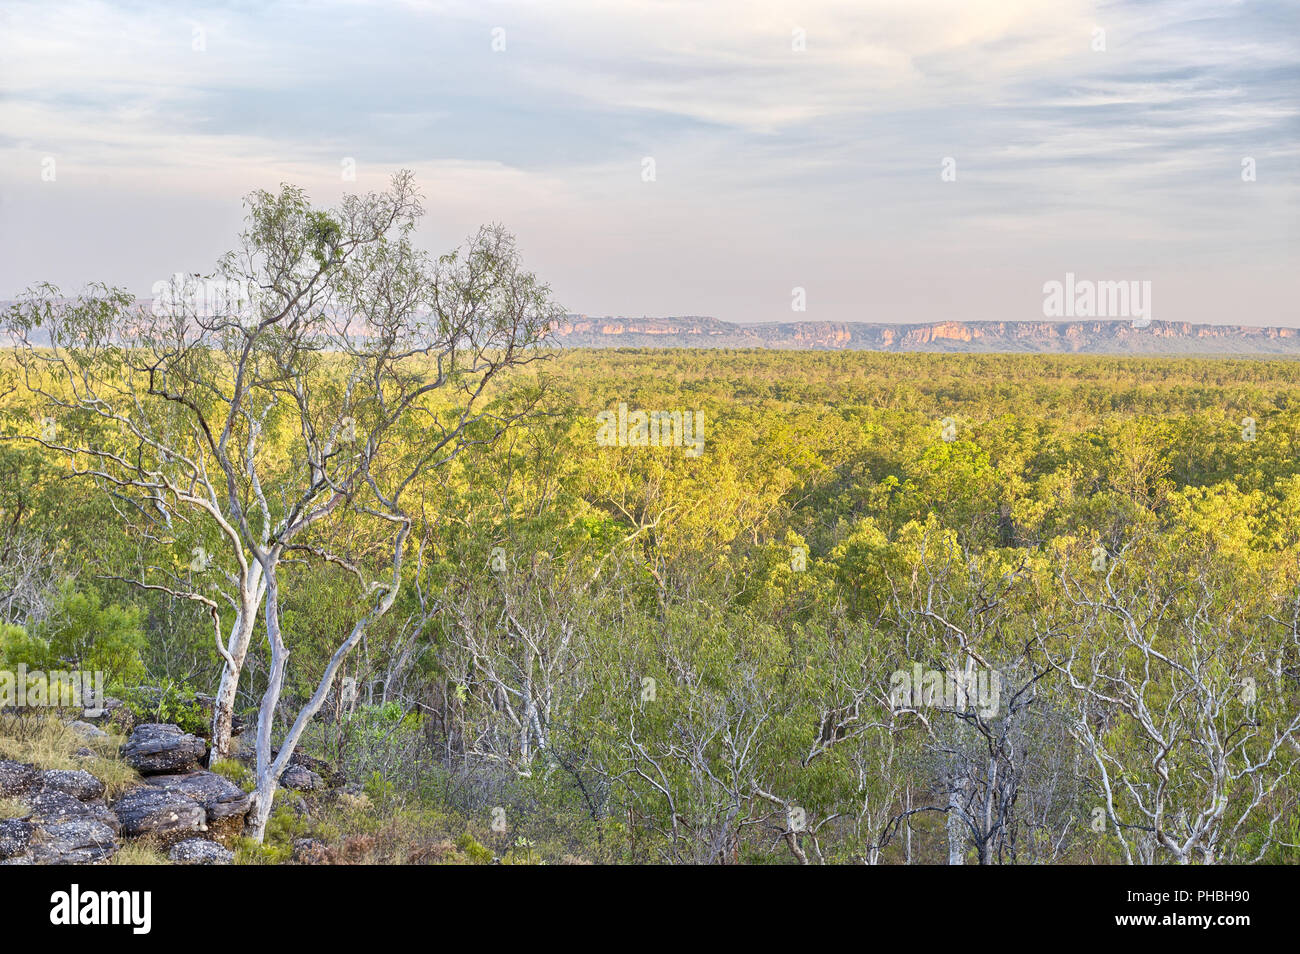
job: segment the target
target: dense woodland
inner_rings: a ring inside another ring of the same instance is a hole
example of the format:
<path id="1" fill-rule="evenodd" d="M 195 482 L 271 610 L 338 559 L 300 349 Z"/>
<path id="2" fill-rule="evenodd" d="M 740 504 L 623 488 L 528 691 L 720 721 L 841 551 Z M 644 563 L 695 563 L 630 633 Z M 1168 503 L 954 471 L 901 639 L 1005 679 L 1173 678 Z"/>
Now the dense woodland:
<path id="1" fill-rule="evenodd" d="M 1300 747 L 1300 409 L 1295 400 L 1300 364 L 1282 361 L 726 351 L 547 351 L 545 295 L 537 293 L 528 334 L 484 338 L 451 370 L 424 352 L 396 388 L 447 375 L 457 399 L 429 391 L 425 418 L 366 422 L 371 501 L 310 451 L 313 420 L 326 431 L 355 397 L 347 349 L 289 354 L 282 401 L 233 426 L 240 451 L 258 459 L 231 483 L 249 524 L 292 525 L 293 487 L 321 484 L 343 503 L 286 545 L 273 594 L 262 587 L 233 707 L 250 725 L 232 750 L 263 734 L 276 746 L 301 722 L 300 747 L 344 773 L 347 796 L 296 814 L 267 804 L 264 861 L 287 834 L 373 839 L 385 860 L 413 860 L 428 841 L 449 838 L 476 859 L 690 863 L 1275 863 L 1300 861 Z M 200 511 L 186 518 L 181 480 L 161 477 L 176 459 L 155 437 L 175 424 L 180 447 L 202 442 L 168 414 L 181 397 L 212 415 L 181 378 L 229 383 L 229 365 L 194 352 L 169 368 L 171 397 L 136 403 L 134 431 L 98 411 L 81 384 L 125 382 L 158 365 L 99 345 L 91 317 L 119 319 L 130 303 L 104 290 L 72 301 L 39 294 L 11 314 L 10 328 L 79 315 L 82 338 L 54 333 L 64 364 L 42 343 L 7 357 L 0 457 L 2 667 L 71 665 L 107 671 L 113 694 L 163 686 L 174 719 L 194 691 L 217 694 L 224 670 L 220 646 L 238 624 L 239 545 Z M 601 445 L 596 415 L 619 407 L 703 414 L 703 448 Z M 1001 695 L 992 709 L 969 699 L 897 698 L 897 673 L 996 673 Z M 472 289 L 479 245 L 448 267 Z M 468 396 L 478 411 L 459 431 L 445 426 Z M 294 382 L 299 371 L 317 384 L 311 401 Z"/>

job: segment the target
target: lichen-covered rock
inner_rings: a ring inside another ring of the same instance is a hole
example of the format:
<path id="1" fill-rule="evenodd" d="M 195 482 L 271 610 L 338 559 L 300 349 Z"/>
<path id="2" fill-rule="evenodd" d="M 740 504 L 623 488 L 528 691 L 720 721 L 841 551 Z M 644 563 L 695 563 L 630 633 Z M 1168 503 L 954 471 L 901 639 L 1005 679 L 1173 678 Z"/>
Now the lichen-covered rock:
<path id="1" fill-rule="evenodd" d="M 25 794 L 36 786 L 39 773 L 33 764 L 0 759 L 0 797 L 10 797 Z"/>
<path id="2" fill-rule="evenodd" d="M 233 852 L 212 841 L 195 838 L 191 838 L 177 843 L 171 849 L 168 856 L 171 861 L 179 865 L 230 865 L 234 858 Z"/>
<path id="3" fill-rule="evenodd" d="M 32 862 L 39 865 L 72 864 L 92 864 L 106 861 L 118 851 L 119 846 L 113 830 L 101 822 L 89 817 L 82 817 L 37 827 L 32 835 L 29 851 Z"/>
<path id="4" fill-rule="evenodd" d="M 190 798 L 204 808 L 208 822 L 234 816 L 242 817 L 248 813 L 252 796 L 222 776 L 209 771 L 200 770 L 180 775 L 168 775 L 152 776 L 146 779 L 147 784 Z"/>
<path id="5" fill-rule="evenodd" d="M 29 822 L 17 819 L 0 820 L 0 860 L 5 860 L 22 855 L 26 852 L 36 827 Z"/>
<path id="6" fill-rule="evenodd" d="M 56 789 L 40 790 L 23 798 L 29 808 L 29 818 L 38 824 L 59 822 L 71 819 L 85 817 L 90 814 L 86 804 L 74 796 Z"/>
<path id="7" fill-rule="evenodd" d="M 113 697 L 105 697 L 101 707 L 97 710 L 88 710 L 83 713 L 84 722 L 110 727 L 122 733 L 130 733 L 140 721 L 132 710 L 123 700 Z"/>
<path id="8" fill-rule="evenodd" d="M 127 792 L 112 806 L 120 823 L 124 834 L 130 837 L 139 837 L 145 835 L 165 835 L 206 830 L 206 813 L 201 805 L 189 798 L 151 786 L 145 785 Z"/>
<path id="9" fill-rule="evenodd" d="M 326 761 L 296 751 L 288 758 L 288 766 L 304 769 L 314 774 L 319 781 L 319 787 L 341 788 L 347 781 L 343 773 L 332 769 Z M 240 746 L 234 755 L 235 760 L 251 767 L 255 765 L 256 759 L 255 749 L 251 743 L 245 743 Z M 274 747 L 269 756 L 273 760 L 279 757 L 281 751 Z M 308 777 L 299 775 L 306 782 Z"/>
<path id="10" fill-rule="evenodd" d="M 117 817 L 102 801 L 83 801 L 67 793 L 54 789 L 47 789 L 23 797 L 29 808 L 28 820 L 39 827 L 77 819 L 90 819 L 106 826 L 115 832 L 121 830 Z"/>
<path id="11" fill-rule="evenodd" d="M 88 722 L 78 720 L 67 723 L 68 727 L 81 738 L 87 741 L 93 741 L 104 740 L 108 738 L 108 734 L 102 730 Z"/>
<path id="12" fill-rule="evenodd" d="M 48 770 L 41 773 L 40 783 L 43 790 L 63 792 L 82 801 L 97 799 L 104 795 L 105 786 L 98 778 L 84 770 Z"/>
<path id="13" fill-rule="evenodd" d="M 283 787 L 297 791 L 314 791 L 323 788 L 325 784 L 321 776 L 303 765 L 291 763 L 281 776 L 280 783 Z"/>
<path id="14" fill-rule="evenodd" d="M 123 759 L 140 773 L 146 775 L 183 773 L 195 768 L 207 752 L 206 741 L 184 732 L 177 726 L 168 724 L 148 723 L 137 727 L 122 748 Z"/>

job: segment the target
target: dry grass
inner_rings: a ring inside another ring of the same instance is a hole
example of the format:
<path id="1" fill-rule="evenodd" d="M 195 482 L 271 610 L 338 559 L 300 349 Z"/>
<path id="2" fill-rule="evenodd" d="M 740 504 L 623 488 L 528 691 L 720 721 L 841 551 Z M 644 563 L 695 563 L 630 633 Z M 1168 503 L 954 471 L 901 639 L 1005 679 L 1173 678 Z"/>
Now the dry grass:
<path id="1" fill-rule="evenodd" d="M 109 863 L 113 865 L 143 866 L 170 865 L 171 861 L 157 848 L 144 842 L 127 842 L 122 847 L 112 858 Z"/>
<path id="2" fill-rule="evenodd" d="M 0 715 L 0 757 L 34 764 L 41 769 L 84 769 L 103 782 L 110 798 L 139 784 L 139 775 L 120 758 L 119 753 L 122 737 L 110 732 L 107 738 L 86 739 L 57 718 L 42 714 Z M 90 750 L 91 756 L 77 756 L 77 751 L 84 748 Z"/>
<path id="3" fill-rule="evenodd" d="M 15 798 L 0 798 L 0 820 L 6 819 L 21 818 L 28 814 L 28 806 L 20 800 Z"/>

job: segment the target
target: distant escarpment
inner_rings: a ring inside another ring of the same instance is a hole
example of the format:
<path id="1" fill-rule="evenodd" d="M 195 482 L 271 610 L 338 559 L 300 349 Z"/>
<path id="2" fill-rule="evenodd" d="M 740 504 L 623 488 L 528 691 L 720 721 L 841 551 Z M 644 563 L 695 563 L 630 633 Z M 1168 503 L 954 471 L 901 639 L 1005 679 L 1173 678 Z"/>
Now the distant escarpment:
<path id="1" fill-rule="evenodd" d="M 1009 321 L 948 321 L 912 324 L 815 322 L 731 323 L 708 317 L 628 318 L 569 315 L 553 329 L 551 344 L 568 348 L 759 348 L 793 350 L 853 350 L 973 353 L 1011 352 L 1040 353 L 1258 355 L 1300 355 L 1300 328 L 1196 324 L 1169 321 L 1133 322 L 1127 320 Z"/>

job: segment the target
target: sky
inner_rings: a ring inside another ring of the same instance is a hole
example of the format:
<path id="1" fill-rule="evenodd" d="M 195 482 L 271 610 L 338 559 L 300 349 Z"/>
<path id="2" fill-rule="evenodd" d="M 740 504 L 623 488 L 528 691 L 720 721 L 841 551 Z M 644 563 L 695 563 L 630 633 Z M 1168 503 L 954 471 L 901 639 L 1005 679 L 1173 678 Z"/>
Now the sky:
<path id="1" fill-rule="evenodd" d="M 786 3 L 734 0 L 548 0 L 541 2 L 110 3 L 6 0 L 0 8 L 0 299 L 45 280 L 71 291 L 98 280 L 144 295 L 174 272 L 208 272 L 238 238 L 246 193 L 292 181 L 327 206 L 349 191 L 381 190 L 396 169 L 414 169 L 426 203 L 419 239 L 433 252 L 450 251 L 484 222 L 500 222 L 517 234 L 525 265 L 543 277 L 567 311 L 628 317 L 707 315 L 730 321 L 833 321 L 1044 320 L 1044 284 L 1065 279 L 1149 282 L 1155 320 L 1300 326 L 1300 3 L 1217 0 L 865 0 Z"/>

